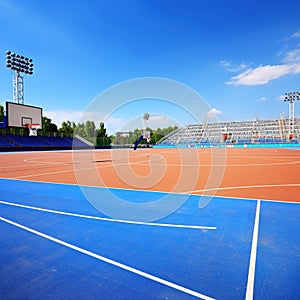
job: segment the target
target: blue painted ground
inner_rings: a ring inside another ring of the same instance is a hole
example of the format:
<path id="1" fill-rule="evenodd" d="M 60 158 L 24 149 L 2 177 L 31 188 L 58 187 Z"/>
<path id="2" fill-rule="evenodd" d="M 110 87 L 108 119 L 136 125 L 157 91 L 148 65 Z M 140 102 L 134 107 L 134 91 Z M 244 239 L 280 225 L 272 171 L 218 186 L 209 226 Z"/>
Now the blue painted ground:
<path id="1" fill-rule="evenodd" d="M 191 196 L 182 207 L 172 214 L 156 222 L 165 223 L 216 226 L 216 230 L 158 227 L 110 222 L 63 215 L 0 204 L 0 216 L 4 218 L 115 261 L 216 299 L 245 299 L 256 204 L 255 200 L 215 198 L 203 209 L 198 208 L 199 196 Z M 1 299 L 195 299 L 191 295 L 74 250 L 0 220 L 1 270 Z M 300 228 L 299 224 L 300 210 L 299 204 L 262 202 L 261 207 L 256 271 L 255 276 L 254 299 L 300 299 L 300 291 L 298 281 L 300 277 Z M 93 216 L 105 217 L 87 201 L 78 186 L 31 182 L 4 179 L 0 179 L 0 200 L 7 202 Z M 161 197 L 163 193 L 111 189 L 112 193 L 122 194 L 123 198 L 137 202 L 146 202 L 153 201 Z M 101 194 L 101 188 L 91 188 L 91 190 Z M 182 195 L 173 195 L 175 199 Z"/>

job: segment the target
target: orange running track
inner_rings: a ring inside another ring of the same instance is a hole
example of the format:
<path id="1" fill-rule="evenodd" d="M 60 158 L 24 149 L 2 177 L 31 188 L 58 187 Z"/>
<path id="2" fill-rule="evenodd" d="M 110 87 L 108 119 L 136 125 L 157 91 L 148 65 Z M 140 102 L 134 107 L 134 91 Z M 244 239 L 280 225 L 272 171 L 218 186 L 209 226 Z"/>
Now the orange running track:
<path id="1" fill-rule="evenodd" d="M 136 151 L 132 150 L 85 150 L 54 152 L 36 152 L 4 153 L 0 154 L 0 177 L 23 180 L 120 188 L 185 193 L 190 193 L 202 195 L 215 195 L 228 197 L 300 202 L 300 151 L 295 150 L 266 148 L 262 149 L 197 149 L 187 148 L 185 149 L 140 149 Z"/>

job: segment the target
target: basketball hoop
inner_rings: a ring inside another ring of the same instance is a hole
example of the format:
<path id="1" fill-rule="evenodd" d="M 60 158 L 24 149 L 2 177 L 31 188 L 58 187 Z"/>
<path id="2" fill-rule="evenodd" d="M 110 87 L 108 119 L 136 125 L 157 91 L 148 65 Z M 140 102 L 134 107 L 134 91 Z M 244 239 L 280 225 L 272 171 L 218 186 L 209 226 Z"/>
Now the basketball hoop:
<path id="1" fill-rule="evenodd" d="M 41 128 L 40 124 L 27 124 L 25 125 L 29 130 L 29 136 L 37 136 L 37 130 Z"/>
<path id="2" fill-rule="evenodd" d="M 144 130 L 143 129 L 142 136 L 143 134 L 143 139 L 150 139 L 151 135 L 150 131 Z"/>

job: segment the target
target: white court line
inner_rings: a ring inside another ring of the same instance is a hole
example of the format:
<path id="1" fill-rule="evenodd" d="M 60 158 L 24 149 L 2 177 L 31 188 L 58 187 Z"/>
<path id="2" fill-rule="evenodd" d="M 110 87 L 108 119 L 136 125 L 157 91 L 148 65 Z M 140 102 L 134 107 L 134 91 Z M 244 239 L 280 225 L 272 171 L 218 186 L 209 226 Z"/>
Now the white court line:
<path id="1" fill-rule="evenodd" d="M 259 199 L 257 202 L 256 210 L 254 227 L 253 232 L 252 245 L 251 250 L 249 267 L 248 276 L 247 286 L 246 295 L 246 300 L 251 300 L 253 299 L 254 287 L 254 281 L 255 273 L 256 261 L 257 251 L 258 233 L 259 226 L 260 212 L 260 206 L 261 202 Z"/>
<path id="2" fill-rule="evenodd" d="M 24 208 L 34 210 L 40 211 L 57 214 L 70 216 L 84 218 L 97 220 L 104 221 L 119 223 L 123 223 L 137 225 L 152 226 L 163 227 L 182 228 L 191 229 L 212 230 L 216 230 L 217 228 L 218 227 L 210 226 L 186 225 L 180 224 L 155 223 L 142 222 L 138 221 L 134 221 L 115 219 L 105 218 L 93 216 L 71 213 L 53 210 L 36 207 L 19 204 L 10 202 L 2 201 L 0 199 L 0 203 L 6 205 Z"/>
<path id="3" fill-rule="evenodd" d="M 152 163 L 149 165 L 153 166 L 157 166 L 166 165 L 175 167 L 183 167 L 181 166 L 188 167 L 211 167 L 212 165 L 215 167 L 241 167 L 260 166 L 272 166 L 289 165 L 300 164 L 300 160 L 298 161 L 288 162 L 268 163 L 257 163 L 253 164 L 249 163 L 245 164 L 200 164 L 202 163 L 196 164 L 188 164 L 170 163 L 161 164 L 159 163 Z M 128 162 L 127 164 L 134 164 L 147 165 L 150 163 L 146 162 L 142 162 L 142 160 L 139 164 L 139 162 L 131 162 L 133 163 Z M 103 166 L 99 166 L 100 169 Z"/>
<path id="4" fill-rule="evenodd" d="M 128 161 L 122 162 L 121 161 L 117 163 L 98 165 L 97 166 L 93 165 L 91 167 L 79 168 L 75 168 L 76 172 L 81 171 L 93 169 L 114 168 L 117 166 L 128 165 L 149 165 L 149 160 L 140 161 L 136 162 L 130 162 Z M 222 164 L 220 165 L 214 164 L 214 167 L 235 167 L 258 166 L 264 165 L 268 166 L 283 165 L 288 165 L 299 164 L 300 162 L 298 159 L 298 161 L 286 162 L 273 163 L 267 164 L 263 163 L 251 164 L 238 164 L 226 165 Z M 18 179 L 33 177 L 37 177 L 47 175 L 51 175 L 64 173 L 73 172 L 75 167 L 68 170 L 39 173 L 32 174 L 28 175 L 18 176 L 14 178 Z M 186 167 L 210 167 L 212 164 L 203 164 L 193 164 L 192 165 L 188 164 L 184 165 Z M 66 165 L 66 163 L 56 162 L 46 162 L 36 161 L 36 163 L 42 165 L 42 164 Z M 174 166 L 182 166 L 182 164 L 168 164 L 154 163 L 152 160 L 151 166 L 167 166 L 165 165 Z M 24 160 L 24 162 L 33 162 L 38 158 L 29 158 Z M 87 163 L 92 163 L 89 161 L 83 161 L 82 163 L 86 164 Z M 160 158 L 155 159 L 160 161 Z M 72 159 L 70 166 L 73 161 Z"/>
<path id="5" fill-rule="evenodd" d="M 267 166 L 286 165 L 290 165 L 299 164 L 300 160 L 295 160 L 297 161 L 285 162 L 280 161 L 273 163 L 259 163 L 251 164 L 253 163 L 239 164 L 222 164 L 220 165 L 214 164 L 215 167 L 223 167 L 225 166 L 230 167 L 234 167 L 257 166 Z M 105 168 L 113 166 L 135 164 L 148 165 L 150 160 L 146 159 L 147 160 L 136 162 L 130 162 L 127 160 L 121 163 L 115 163 L 107 165 L 98 165 L 97 168 Z M 198 163 L 200 164 L 187 164 L 183 166 L 192 167 L 198 166 L 201 167 L 210 167 L 212 164 L 204 164 Z M 244 158 L 249 159 L 249 156 L 220 156 L 216 155 L 216 157 L 222 157 L 227 158 L 231 157 L 238 158 Z M 284 158 L 288 159 L 293 158 L 299 158 L 299 156 L 292 157 L 288 156 L 281 156 L 279 157 L 275 156 L 271 158 L 275 158 L 277 161 L 277 158 Z M 41 162 L 37 161 L 38 163 L 45 164 L 64 164 L 66 163 L 54 162 Z M 23 160 L 26 162 L 33 162 L 40 158 L 29 158 Z M 156 157 L 150 152 L 144 154 L 140 154 L 139 156 L 146 156 Z M 268 157 L 262 156 L 251 156 L 250 159 L 255 158 L 269 159 Z M 166 165 L 166 164 L 155 163 L 152 161 L 151 165 L 155 166 Z M 182 166 L 182 164 L 174 163 L 176 164 L 167 164 L 170 166 Z M 184 155 L 187 157 L 195 157 L 190 155 Z M 91 161 L 83 161 L 83 163 L 88 163 Z M 161 158 L 157 158 L 153 160 L 161 160 Z M 169 155 L 164 155 L 163 158 Z M 55 156 L 51 157 L 55 159 Z M 114 162 L 113 158 L 111 162 Z M 118 161 L 124 161 L 122 159 Z M 73 162 L 73 158 L 72 160 L 71 164 Z"/>
<path id="6" fill-rule="evenodd" d="M 37 177 L 45 175 L 61 174 L 63 173 L 74 172 L 74 168 L 72 167 L 71 169 L 67 170 L 56 171 L 43 173 L 38 173 L 26 175 L 14 177 L 16 179 L 18 179 L 30 177 Z M 85 170 L 89 170 L 93 168 L 90 167 L 88 168 L 86 168 L 76 169 L 81 171 Z"/>
<path id="7" fill-rule="evenodd" d="M 55 165 L 68 165 L 72 166 L 72 168 L 68 170 L 52 171 L 53 172 L 38 173 L 20 176 L 14 177 L 16 179 L 20 179 L 30 177 L 37 177 L 47 175 L 59 174 L 63 173 L 74 172 L 90 170 L 96 169 L 116 167 L 116 166 L 130 165 L 127 161 L 123 163 L 106 164 L 101 166 L 96 166 L 91 162 L 93 161 L 85 161 L 81 164 L 91 163 L 91 165 L 90 167 L 78 168 L 73 168 L 75 167 L 71 165 L 73 164 L 59 163 Z M 131 165 L 137 165 L 145 163 L 147 166 L 146 162 L 134 162 L 130 164 Z M 46 161 L 45 164 L 47 165 Z"/>
<path id="8" fill-rule="evenodd" d="M 201 299 L 208 300 L 213 300 L 215 299 L 192 290 L 171 282 L 150 274 L 134 268 L 118 262 L 87 250 L 48 235 L 41 232 L 12 221 L 4 218 L 0 216 L 0 220 L 7 223 L 39 236 L 79 252 L 107 263 L 130 272 L 151 280 L 172 288 Z"/>
<path id="9" fill-rule="evenodd" d="M 169 192 L 158 190 L 149 190 L 133 189 L 121 187 L 108 186 L 86 185 L 82 185 L 74 183 L 60 183 L 51 181 L 25 180 L 14 178 L 10 178 L 0 177 L 1 180 L 16 181 L 22 181 L 31 183 L 46 184 L 50 184 L 62 186 L 85 187 L 91 188 L 106 189 L 126 191 L 142 192 L 153 193 L 170 194 L 177 195 L 190 195 L 198 197 L 215 197 L 225 199 L 239 199 L 239 197 L 232 196 L 228 196 L 216 195 L 215 193 L 202 195 L 196 193 L 200 192 L 213 191 L 221 189 L 225 190 L 236 189 L 240 188 L 245 189 L 254 187 L 276 187 L 283 186 L 281 187 L 289 186 L 293 186 L 295 187 L 300 186 L 300 184 L 286 184 L 278 185 L 280 184 L 270 185 L 266 185 L 260 186 L 262 185 L 252 186 L 242 186 L 218 188 L 203 189 L 181 192 Z M 263 199 L 269 202 L 280 203 L 287 203 L 295 205 L 300 205 L 300 202 L 296 202 L 291 200 L 279 200 Z M 248 198 L 242 197 L 243 200 L 248 201 L 257 201 L 257 198 Z"/>
<path id="10" fill-rule="evenodd" d="M 284 187 L 296 187 L 300 186 L 300 183 L 291 184 L 287 183 L 288 184 L 272 184 L 258 185 L 240 186 L 239 186 L 219 187 L 207 189 L 203 189 L 190 191 L 188 193 L 192 194 L 194 193 L 210 191 L 213 191 L 218 190 L 216 191 L 225 190 L 238 189 L 261 188 L 265 188 Z"/>
<path id="11" fill-rule="evenodd" d="M 110 168 L 115 168 L 116 166 L 129 165 L 149 165 L 149 163 L 140 161 L 141 162 L 137 162 L 127 163 L 129 162 L 114 164 L 107 164 L 99 166 L 96 166 L 92 165 L 91 167 L 79 168 L 75 168 L 75 172 L 82 171 L 97 169 Z M 13 178 L 19 179 L 31 177 L 37 177 L 47 175 L 59 174 L 71 172 L 74 172 L 74 167 L 70 168 L 72 169 L 66 170 L 54 171 L 52 172 L 38 173 L 20 176 L 15 177 Z M 192 165 L 187 164 L 183 166 L 185 167 L 210 167 L 211 165 L 192 164 Z M 182 166 L 181 164 L 161 164 L 151 163 L 151 166 L 167 166 L 165 165 L 172 166 Z M 257 166 L 259 166 L 259 164 L 256 165 L 252 164 L 245 164 L 243 165 L 227 165 L 228 168 L 229 167 L 235 166 L 236 167 Z M 287 163 L 282 163 L 281 165 L 285 165 L 292 164 L 296 164 L 300 163 L 300 161 L 295 162 Z M 226 165 L 214 165 L 214 167 L 225 167 Z M 269 164 L 266 166 L 269 166 L 280 165 L 279 163 L 277 164 Z M 65 163 L 64 163 L 61 165 L 70 165 Z"/>
<path id="12" fill-rule="evenodd" d="M 1 171 L 3 169 L 16 169 L 16 167 L 19 171 L 20 168 L 24 168 L 25 169 L 29 167 L 42 166 L 46 165 L 45 164 L 37 162 L 36 163 L 28 165 L 18 165 L 2 166 L 0 167 Z"/>
<path id="13" fill-rule="evenodd" d="M 235 167 L 258 166 L 268 166 L 289 165 L 300 164 L 300 160 L 296 160 L 298 161 L 286 162 L 264 163 L 256 163 L 234 164 L 213 164 L 215 168 L 216 167 Z M 112 159 L 112 164 L 102 165 L 97 165 L 97 168 L 104 168 L 117 166 L 122 165 L 149 165 L 150 157 L 149 159 L 140 161 L 135 161 L 129 162 L 131 161 L 125 160 L 123 163 L 123 159 L 115 160 Z M 164 165 L 173 166 L 183 166 L 182 164 L 178 163 L 156 163 L 153 161 L 159 161 L 162 159 L 160 158 L 153 158 L 155 159 L 151 161 L 151 166 L 166 166 Z M 210 167 L 213 165 L 211 164 L 204 164 L 200 162 L 201 163 L 187 164 L 183 165 L 186 167 Z M 36 162 L 36 163 L 49 165 L 50 164 L 60 165 L 64 165 L 67 163 L 57 162 Z M 79 164 L 82 163 L 92 163 L 92 161 L 88 160 L 86 161 L 76 161 L 74 162 Z M 33 161 L 33 159 L 26 159 L 23 161 L 28 162 Z M 67 164 L 72 164 L 73 161 Z M 119 161 L 118 164 L 114 162 Z"/>

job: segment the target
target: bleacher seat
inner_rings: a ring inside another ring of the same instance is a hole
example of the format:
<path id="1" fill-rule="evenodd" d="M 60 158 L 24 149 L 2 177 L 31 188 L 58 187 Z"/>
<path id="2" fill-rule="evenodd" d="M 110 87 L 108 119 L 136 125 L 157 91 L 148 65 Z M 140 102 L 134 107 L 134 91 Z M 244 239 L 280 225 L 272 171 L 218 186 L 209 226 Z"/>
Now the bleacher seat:
<path id="1" fill-rule="evenodd" d="M 0 136 L 0 146 L 4 147 L 15 146 L 15 144 L 7 139 L 5 136 Z"/>
<path id="2" fill-rule="evenodd" d="M 160 143 L 177 145 L 182 144 L 182 145 L 194 143 L 202 144 L 211 143 L 224 143 L 223 133 L 225 128 L 228 135 L 226 142 L 251 143 L 283 143 L 287 142 L 286 137 L 288 136 L 289 128 L 289 119 L 271 120 L 259 120 L 257 119 L 253 121 L 229 122 L 212 123 L 194 124 L 190 124 L 178 129 L 173 133 L 164 138 Z M 300 118 L 295 118 L 294 131 L 294 137 L 296 141 L 300 140 Z"/>
<path id="3" fill-rule="evenodd" d="M 81 140 L 77 138 L 58 137 L 36 136 L 22 136 L 7 134 L 3 136 L 0 136 L 0 146 L 9 146 L 32 147 L 45 147 L 49 146 L 54 147 L 73 147 L 71 146 L 80 147 L 84 147 L 89 146 Z"/>

